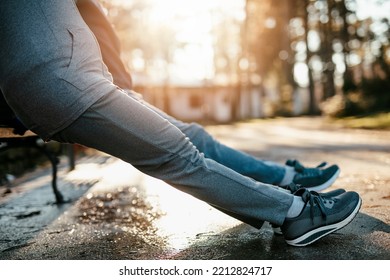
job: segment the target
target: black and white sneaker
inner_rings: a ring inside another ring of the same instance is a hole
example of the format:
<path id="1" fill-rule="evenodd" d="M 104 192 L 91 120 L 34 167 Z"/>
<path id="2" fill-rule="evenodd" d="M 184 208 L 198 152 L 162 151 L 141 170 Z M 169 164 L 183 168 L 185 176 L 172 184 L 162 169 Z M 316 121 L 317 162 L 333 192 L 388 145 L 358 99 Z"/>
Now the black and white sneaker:
<path id="1" fill-rule="evenodd" d="M 337 189 L 324 193 L 320 193 L 319 195 L 326 198 L 330 198 L 338 196 L 346 192 L 344 189 Z M 298 196 L 302 195 L 299 193 L 304 191 L 297 191 L 300 190 L 300 186 L 294 184 L 290 184 L 288 188 L 294 195 L 298 195 Z M 273 231 L 276 235 L 281 235 L 283 234 L 281 229 L 280 226 L 273 224 L 271 224 Z"/>
<path id="2" fill-rule="evenodd" d="M 326 168 L 326 163 L 324 162 L 317 166 L 313 168 L 309 168 L 302 165 L 299 161 L 295 160 L 287 160 L 286 165 L 294 168 L 294 170 L 296 173 L 293 179 L 293 183 L 303 186 L 311 191 L 315 191 L 318 192 L 324 190 L 332 185 L 339 175 L 341 171 L 337 165 L 332 165 Z M 287 186 L 281 186 L 284 188 Z"/>
<path id="3" fill-rule="evenodd" d="M 335 197 L 324 197 L 315 192 L 302 189 L 298 191 L 300 192 L 305 205 L 300 215 L 294 218 L 286 218 L 281 228 L 285 239 L 288 244 L 294 246 L 306 246 L 333 232 L 342 228 L 352 221 L 359 211 L 361 204 L 361 197 L 355 192 L 345 192 Z"/>

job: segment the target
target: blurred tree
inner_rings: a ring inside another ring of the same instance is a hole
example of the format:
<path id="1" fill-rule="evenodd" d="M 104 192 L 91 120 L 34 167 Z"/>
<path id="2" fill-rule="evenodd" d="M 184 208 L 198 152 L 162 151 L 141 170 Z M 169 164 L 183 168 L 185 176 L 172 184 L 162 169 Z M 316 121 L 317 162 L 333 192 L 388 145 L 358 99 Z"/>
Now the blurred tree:
<path id="1" fill-rule="evenodd" d="M 389 18 L 383 18 L 374 16 L 363 18 L 357 18 L 357 2 L 353 0 L 346 0 L 344 1 L 337 1 L 343 28 L 339 31 L 336 37 L 341 42 L 344 66 L 342 93 L 345 95 L 341 98 L 337 97 L 326 102 L 325 101 L 326 113 L 337 116 L 344 116 L 362 114 L 373 112 L 390 110 L 390 56 L 389 39 L 390 37 Z M 379 0 L 377 1 L 372 1 L 370 5 L 384 5 L 384 1 Z M 368 11 L 370 6 L 365 7 L 360 7 L 360 11 L 366 7 Z"/>
<path id="2" fill-rule="evenodd" d="M 129 67 L 132 73 L 136 75 L 139 74 L 144 75 L 150 72 L 152 67 L 155 65 L 157 60 L 161 60 L 165 61 L 165 73 L 168 75 L 168 66 L 172 61 L 172 52 L 173 44 L 178 44 L 175 38 L 175 32 L 170 26 L 165 24 L 155 25 L 150 22 L 151 3 L 147 0 L 141 1 L 128 1 L 124 3 L 115 1 L 102 1 L 107 11 L 107 15 L 114 26 L 122 45 L 123 53 L 123 58 Z M 164 79 L 166 81 L 170 79 L 167 75 Z"/>
<path id="3" fill-rule="evenodd" d="M 246 0 L 246 13 L 245 28 L 242 38 L 244 54 L 240 64 L 242 72 L 242 82 L 250 87 L 254 86 L 259 88 L 262 92 L 262 96 L 267 96 L 267 88 L 266 83 L 272 81 L 272 85 L 279 93 L 275 110 L 286 113 L 286 109 L 291 103 L 295 86 L 296 86 L 293 76 L 293 54 L 290 45 L 289 22 L 292 14 L 294 3 L 288 0 L 273 1 L 271 0 Z"/>
<path id="4" fill-rule="evenodd" d="M 351 55 L 351 51 L 352 41 L 354 29 L 353 24 L 355 17 L 346 7 L 346 1 L 339 1 L 338 3 L 340 12 L 340 16 L 342 21 L 340 29 L 340 38 L 343 48 L 343 61 L 345 66 L 345 70 L 343 76 L 343 84 L 342 91 L 345 92 L 352 90 L 356 90 L 357 86 L 353 78 L 353 74 L 352 69 L 349 65 L 348 59 Z M 352 18 L 349 21 L 348 18 Z"/>

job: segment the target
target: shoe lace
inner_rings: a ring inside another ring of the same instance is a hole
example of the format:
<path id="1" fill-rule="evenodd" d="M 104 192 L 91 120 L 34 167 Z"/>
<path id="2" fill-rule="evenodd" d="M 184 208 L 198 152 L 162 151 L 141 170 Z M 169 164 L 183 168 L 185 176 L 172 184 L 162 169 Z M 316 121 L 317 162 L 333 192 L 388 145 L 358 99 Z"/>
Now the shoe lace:
<path id="1" fill-rule="evenodd" d="M 305 208 L 308 203 L 310 206 L 310 214 L 312 222 L 313 224 L 314 222 L 314 215 L 315 205 L 317 205 L 320 211 L 322 218 L 326 220 L 327 215 L 327 211 L 325 206 L 324 203 L 328 203 L 328 201 L 326 200 L 330 200 L 332 199 L 326 199 L 323 197 L 318 193 L 314 191 L 310 191 L 304 188 L 300 188 L 293 194 L 296 195 L 301 196 L 304 202 L 304 206 Z"/>
<path id="2" fill-rule="evenodd" d="M 296 172 L 299 173 L 304 176 L 308 176 L 310 177 L 318 175 L 319 170 L 318 169 L 326 166 L 327 164 L 327 162 L 323 162 L 318 165 L 314 168 L 308 168 L 303 165 L 297 160 L 288 160 L 286 163 L 286 165 L 293 167 Z"/>
<path id="3" fill-rule="evenodd" d="M 297 184 L 293 182 L 292 182 L 288 185 L 284 187 L 292 193 L 296 193 L 299 189 L 303 187 L 301 184 Z"/>

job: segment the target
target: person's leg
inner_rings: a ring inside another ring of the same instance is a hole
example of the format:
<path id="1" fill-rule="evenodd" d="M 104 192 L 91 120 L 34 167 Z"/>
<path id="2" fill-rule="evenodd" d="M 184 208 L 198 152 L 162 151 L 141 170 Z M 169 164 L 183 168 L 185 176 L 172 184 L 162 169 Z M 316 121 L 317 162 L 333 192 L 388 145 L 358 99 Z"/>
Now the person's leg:
<path id="1" fill-rule="evenodd" d="M 138 101 L 118 91 L 105 96 L 96 103 L 71 125 L 54 136 L 54 140 L 65 142 L 76 142 L 105 152 L 130 163 L 142 172 L 163 180 L 169 184 L 208 203 L 217 208 L 256 227 L 260 226 L 264 220 L 271 221 L 280 224 L 284 221 L 286 214 L 292 203 L 292 195 L 280 190 L 273 186 L 259 183 L 209 159 L 204 157 L 181 131 L 169 122 Z"/>
<path id="2" fill-rule="evenodd" d="M 345 226 L 353 220 L 361 207 L 361 200 L 358 194 L 354 192 L 345 192 L 335 197 L 322 196 L 304 189 L 294 195 L 287 193 L 279 188 L 257 182 L 209 159 L 205 158 L 179 129 L 138 101 L 117 91 L 102 98 L 89 109 L 69 127 L 57 134 L 55 138 L 61 141 L 76 141 L 111 154 L 131 163 L 145 173 L 161 179 L 173 186 L 206 202 L 229 215 L 260 229 L 263 220 L 276 224 L 282 225 L 281 229 L 287 243 L 294 246 L 306 246 L 331 233 Z"/>

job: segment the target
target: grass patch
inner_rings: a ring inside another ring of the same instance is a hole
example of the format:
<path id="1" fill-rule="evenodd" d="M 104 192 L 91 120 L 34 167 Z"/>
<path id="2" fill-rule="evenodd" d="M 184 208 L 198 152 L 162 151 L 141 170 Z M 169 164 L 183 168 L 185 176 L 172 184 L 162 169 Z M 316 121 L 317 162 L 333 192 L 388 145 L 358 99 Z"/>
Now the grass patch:
<path id="1" fill-rule="evenodd" d="M 348 128 L 372 129 L 375 129 L 390 130 L 390 112 L 388 113 L 382 113 L 365 116 L 355 117 L 349 117 L 337 119 L 334 121 L 338 124 Z"/>

